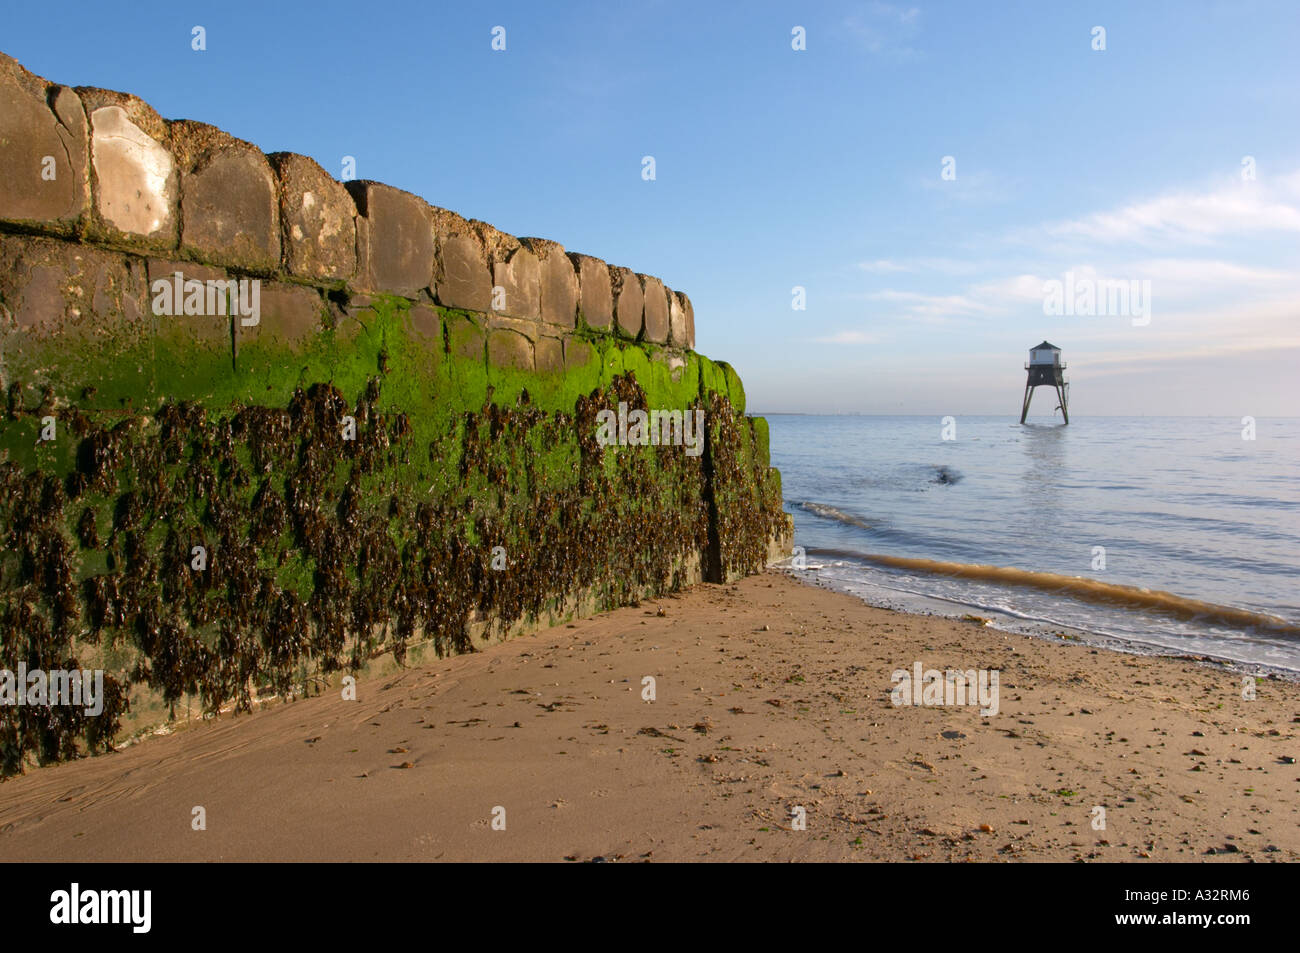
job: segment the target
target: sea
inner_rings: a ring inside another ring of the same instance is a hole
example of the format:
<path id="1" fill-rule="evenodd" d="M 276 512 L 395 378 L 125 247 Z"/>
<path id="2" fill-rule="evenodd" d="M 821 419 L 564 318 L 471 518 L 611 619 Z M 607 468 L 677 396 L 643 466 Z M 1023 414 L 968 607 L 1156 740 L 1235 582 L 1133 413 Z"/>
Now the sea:
<path id="1" fill-rule="evenodd" d="M 1053 638 L 1068 638 L 1141 653 L 1204 656 L 1291 677 L 1300 675 L 1300 418 L 1077 417 L 1020 424 L 1016 417 L 831 416 L 769 414 L 772 464 L 782 472 L 785 509 L 794 516 L 796 553 L 789 570 L 879 606 L 919 613 L 977 617 L 998 628 Z"/>

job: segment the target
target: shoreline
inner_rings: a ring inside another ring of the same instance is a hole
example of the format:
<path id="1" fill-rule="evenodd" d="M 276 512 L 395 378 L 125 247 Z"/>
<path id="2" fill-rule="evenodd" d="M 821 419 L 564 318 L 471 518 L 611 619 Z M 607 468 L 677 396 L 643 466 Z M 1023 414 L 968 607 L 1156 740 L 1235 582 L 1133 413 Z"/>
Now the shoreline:
<path id="1" fill-rule="evenodd" d="M 929 619 L 947 619 L 951 621 L 969 621 L 973 618 L 987 618 L 987 627 L 996 631 L 1040 640 L 1055 645 L 1076 644 L 1124 655 L 1135 655 L 1140 658 L 1159 658 L 1176 659 L 1213 666 L 1242 675 L 1253 675 L 1267 679 L 1275 679 L 1300 685 L 1300 671 L 1264 662 L 1250 662 L 1204 651 L 1177 651 L 1164 646 L 1131 641 L 1107 632 L 1099 632 L 1073 625 L 1030 619 L 1021 619 L 1022 623 L 1031 623 L 1041 630 L 1021 632 L 998 624 L 1001 619 L 1016 619 L 1005 612 L 981 606 L 972 606 L 944 595 L 914 594 L 925 601 L 938 602 L 969 610 L 961 615 L 927 611 L 902 605 L 883 605 L 818 579 L 815 569 L 806 569 L 806 579 L 784 566 L 770 567 L 769 572 L 783 572 L 806 585 L 818 586 L 859 600 L 874 608 Z M 989 616 L 979 616 L 980 612 L 988 612 Z"/>
<path id="2" fill-rule="evenodd" d="M 971 603 L 950 596 L 892 588 L 873 580 L 846 584 L 832 577 L 819 575 L 824 565 L 797 571 L 782 563 L 768 568 L 784 572 L 806 583 L 849 595 L 874 607 L 911 615 L 963 620 L 973 617 L 987 619 L 987 625 L 1000 631 L 1053 641 L 1075 641 L 1109 651 L 1132 655 L 1197 660 L 1231 669 L 1236 672 L 1270 678 L 1278 678 L 1300 685 L 1300 670 L 1257 660 L 1243 660 L 1209 651 L 1186 651 L 1152 642 L 1141 642 L 1108 632 L 1016 613 L 1008 610 Z M 897 594 L 892 602 L 870 599 L 864 593 L 850 591 L 849 585 L 867 586 Z M 928 604 L 943 604 L 954 607 L 952 613 L 924 608 Z M 1259 612 L 1243 607 L 1227 607 L 1254 614 Z M 1023 628 L 1012 628 L 1008 625 L 1018 625 Z"/>
<path id="3" fill-rule="evenodd" d="M 327 694 L 174 730 L 106 755 L 37 769 L 0 783 L 0 858 L 8 860 L 892 860 L 1256 860 L 1300 860 L 1299 755 L 1300 685 L 1278 678 L 1260 679 L 1255 700 L 1243 700 L 1237 673 L 1204 661 L 1112 651 L 1075 641 L 1053 641 L 968 622 L 874 607 L 851 595 L 773 570 L 726 585 L 711 584 L 489 646 L 485 650 L 359 680 L 355 703 Z M 890 701 L 891 671 L 922 666 L 1000 672 L 999 713 L 988 718 L 967 707 L 896 706 Z M 655 701 L 642 701 L 644 676 L 655 678 Z M 202 806 L 208 828 L 191 830 L 192 811 Z M 491 827 L 497 807 L 506 808 L 506 830 Z M 1098 806 L 1105 808 L 1106 830 L 1093 829 Z M 804 808 L 806 830 L 793 824 L 795 807 Z"/>

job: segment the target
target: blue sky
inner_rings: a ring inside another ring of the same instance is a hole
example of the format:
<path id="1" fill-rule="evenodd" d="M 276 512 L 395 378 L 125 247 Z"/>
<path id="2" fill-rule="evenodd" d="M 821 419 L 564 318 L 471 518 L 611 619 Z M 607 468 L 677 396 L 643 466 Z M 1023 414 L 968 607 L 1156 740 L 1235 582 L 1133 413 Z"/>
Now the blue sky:
<path id="1" fill-rule="evenodd" d="M 699 350 L 740 370 L 754 411 L 969 414 L 1017 411 L 1028 347 L 1047 337 L 1069 362 L 1073 414 L 1300 414 L 1300 5 L 1291 2 L 941 3 L 534 3 L 61 3 L 57 18 L 41 5 L 8 3 L 0 30 L 0 49 L 55 82 L 130 90 L 168 117 L 206 120 L 265 149 L 304 152 L 338 176 L 343 155 L 356 156 L 358 176 L 387 182 L 518 235 L 537 235 L 661 278 L 693 298 Z M 1076 280 L 1150 281 L 1150 321 L 1127 315 L 1044 315 L 1044 282 L 1072 272 Z M 207 51 L 191 50 L 192 26 L 207 29 Z M 492 27 L 506 27 L 506 51 L 491 50 Z M 656 158 L 656 180 L 641 179 L 644 155 Z M 806 288 L 806 310 L 792 310 L 793 287 Z M 793 27 L 806 29 L 806 50 L 791 49 Z M 1105 27 L 1105 50 L 1094 50 L 1093 27 Z M 954 159 L 955 178 L 941 178 L 945 155 Z M 1254 158 L 1255 179 L 1242 177 L 1245 156 Z"/>

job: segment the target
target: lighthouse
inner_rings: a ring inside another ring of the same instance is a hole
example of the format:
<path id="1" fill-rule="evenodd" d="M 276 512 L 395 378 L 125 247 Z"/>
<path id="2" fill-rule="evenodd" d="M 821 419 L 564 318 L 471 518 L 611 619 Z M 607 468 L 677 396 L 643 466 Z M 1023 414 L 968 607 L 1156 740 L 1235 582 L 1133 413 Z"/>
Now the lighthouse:
<path id="1" fill-rule="evenodd" d="M 1041 385 L 1055 387 L 1065 424 L 1069 423 L 1068 412 L 1068 383 L 1064 378 L 1065 364 L 1061 362 L 1061 349 L 1045 341 L 1030 349 L 1030 360 L 1025 365 L 1027 380 L 1020 422 L 1024 424 L 1029 410 L 1034 388 Z"/>

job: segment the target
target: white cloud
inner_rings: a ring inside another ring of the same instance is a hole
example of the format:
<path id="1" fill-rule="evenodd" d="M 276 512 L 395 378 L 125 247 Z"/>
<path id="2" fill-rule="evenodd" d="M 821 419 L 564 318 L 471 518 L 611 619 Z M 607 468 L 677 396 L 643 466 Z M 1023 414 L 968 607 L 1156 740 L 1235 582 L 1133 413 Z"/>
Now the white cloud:
<path id="1" fill-rule="evenodd" d="M 874 55 L 899 60 L 907 60 L 919 55 L 908 41 L 919 31 L 920 11 L 917 7 L 899 6 L 873 0 L 845 19 L 844 26 L 866 50 Z"/>
<path id="2" fill-rule="evenodd" d="M 1020 233 L 1033 247 L 1000 260 L 984 254 L 970 260 L 920 256 L 876 259 L 857 264 L 858 271 L 880 277 L 891 286 L 851 296 L 869 304 L 871 326 L 895 330 L 903 326 L 940 327 L 972 342 L 1046 337 L 1071 347 L 1071 359 L 1092 374 L 1114 374 L 1146 361 L 1167 364 L 1222 356 L 1225 360 L 1300 346 L 1300 253 L 1300 172 L 1198 192 L 1187 188 L 1063 223 L 1044 223 Z M 1063 279 L 1071 271 L 1075 281 L 1150 281 L 1149 325 L 1134 326 L 1128 317 L 1116 315 L 1053 317 L 1042 313 L 1046 281 Z M 1133 255 L 1133 243 L 1148 253 Z"/>
<path id="3" fill-rule="evenodd" d="M 1151 366 L 1157 363 L 1172 363 L 1219 358 L 1223 359 L 1276 351 L 1300 349 L 1300 335 L 1293 335 L 1285 339 L 1264 341 L 1249 338 L 1205 344 L 1126 351 L 1078 351 L 1070 356 L 1074 376 L 1082 373 L 1085 380 L 1132 372 L 1134 368 Z"/>
<path id="4" fill-rule="evenodd" d="M 860 262 L 857 267 L 862 270 L 873 273 L 905 272 L 917 270 L 914 266 L 902 262 L 885 259 L 882 259 L 870 262 Z"/>
<path id="5" fill-rule="evenodd" d="M 971 297 L 983 301 L 989 309 L 1012 306 L 1028 301 L 1042 301 L 1044 294 L 1044 278 L 1031 274 L 1021 274 L 1005 278 L 982 282 L 970 287 L 968 293 Z"/>
<path id="6" fill-rule="evenodd" d="M 861 331 L 841 331 L 828 336 L 815 338 L 813 342 L 822 343 L 849 344 L 861 344 L 876 343 L 881 340 L 880 335 Z"/>
<path id="7" fill-rule="evenodd" d="M 895 21 L 901 25 L 909 25 L 915 23 L 921 14 L 919 8 L 913 7 L 901 7 L 876 0 L 869 4 L 870 11 L 876 16 Z"/>
<path id="8" fill-rule="evenodd" d="M 1246 282 L 1272 283 L 1282 281 L 1298 281 L 1296 273 L 1254 267 L 1221 260 L 1176 258 L 1161 258 L 1133 262 L 1124 277 L 1195 286 L 1200 290 L 1207 288 L 1223 290 L 1239 289 Z"/>
<path id="9" fill-rule="evenodd" d="M 900 306 L 905 314 L 915 317 L 946 317 L 954 315 L 984 314 L 995 310 L 989 303 L 980 301 L 973 296 L 956 294 L 938 295 L 890 289 L 866 295 L 867 300 L 888 302 Z"/>
<path id="10" fill-rule="evenodd" d="M 872 261 L 858 263 L 857 268 L 868 273 L 881 274 L 890 273 L 932 271 L 952 275 L 970 275 L 978 273 L 985 266 L 972 261 L 941 257 L 917 257 L 905 259 L 879 259 Z"/>
<path id="11" fill-rule="evenodd" d="M 1172 193 L 1071 220 L 1047 225 L 1039 231 L 1050 238 L 1082 240 L 1103 243 L 1125 242 L 1149 245 L 1174 243 L 1207 244 L 1218 238 L 1230 235 L 1254 235 L 1272 232 L 1300 232 L 1300 209 L 1291 201 L 1299 191 L 1300 174 L 1282 176 L 1272 186 L 1261 180 L 1240 182 L 1209 191 Z"/>

